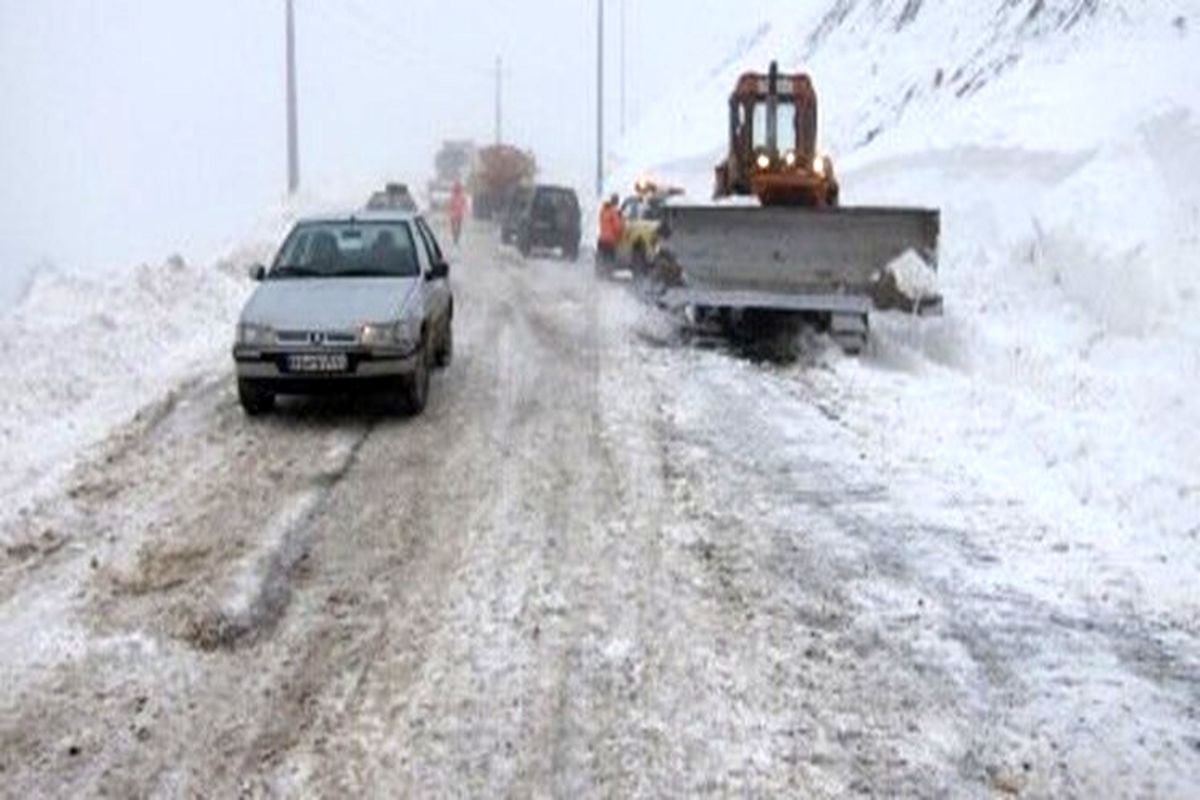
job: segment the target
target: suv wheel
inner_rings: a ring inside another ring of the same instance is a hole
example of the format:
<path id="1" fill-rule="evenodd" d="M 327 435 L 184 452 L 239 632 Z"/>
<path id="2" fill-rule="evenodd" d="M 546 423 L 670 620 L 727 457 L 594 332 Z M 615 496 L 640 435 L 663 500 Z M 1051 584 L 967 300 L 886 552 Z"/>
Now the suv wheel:
<path id="1" fill-rule="evenodd" d="M 419 415 L 424 411 L 428 399 L 430 380 L 430 369 L 427 339 L 423 337 L 417 356 L 417 364 L 413 373 L 406 379 L 403 394 L 404 404 L 408 413 L 414 416 Z"/>
<path id="2" fill-rule="evenodd" d="M 237 389 L 239 402 L 246 413 L 251 416 L 256 416 L 270 412 L 274 408 L 275 400 L 275 395 L 251 381 L 243 379 L 237 379 Z"/>

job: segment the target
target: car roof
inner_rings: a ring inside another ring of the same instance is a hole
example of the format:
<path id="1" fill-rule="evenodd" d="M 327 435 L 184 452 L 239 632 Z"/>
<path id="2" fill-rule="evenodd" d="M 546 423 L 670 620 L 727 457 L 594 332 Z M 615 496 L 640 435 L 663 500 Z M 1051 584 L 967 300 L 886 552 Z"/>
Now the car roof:
<path id="1" fill-rule="evenodd" d="M 356 209 L 340 213 L 329 212 L 320 214 L 302 216 L 297 220 L 297 224 L 308 223 L 344 223 L 352 221 L 361 222 L 407 222 L 412 221 L 422 216 L 421 211 L 407 210 L 395 208 L 385 209 Z"/>
<path id="2" fill-rule="evenodd" d="M 537 190 L 561 192 L 575 194 L 575 190 L 573 188 L 565 186 L 552 184 L 538 184 L 536 187 Z"/>

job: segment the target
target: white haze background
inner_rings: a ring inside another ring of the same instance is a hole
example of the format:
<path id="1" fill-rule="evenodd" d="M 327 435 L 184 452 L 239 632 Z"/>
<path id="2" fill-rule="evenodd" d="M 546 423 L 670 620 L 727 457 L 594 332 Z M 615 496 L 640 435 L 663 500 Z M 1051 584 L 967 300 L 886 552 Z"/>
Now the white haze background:
<path id="1" fill-rule="evenodd" d="M 201 261 L 244 234 L 263 210 L 279 200 L 285 179 L 283 0 L 0 0 L 0 302 L 9 302 L 39 265 L 70 271 L 106 270 L 161 260 L 174 252 Z M 505 59 L 505 138 L 536 150 L 546 175 L 589 191 L 593 183 L 595 142 L 595 3 L 590 0 L 525 0 L 499 3 L 477 0 L 297 0 L 302 166 L 305 188 L 319 192 L 355 190 L 389 175 L 423 184 L 438 142 L 447 136 L 490 140 L 493 133 L 493 60 L 498 53 Z M 745 30 L 729 31 L 727 8 L 735 2 L 745 10 L 748 29 L 772 4 L 763 0 L 626 0 L 627 110 L 631 122 L 658 97 L 698 78 Z M 614 141 L 619 132 L 618 58 L 619 0 L 608 0 L 608 134 Z"/>

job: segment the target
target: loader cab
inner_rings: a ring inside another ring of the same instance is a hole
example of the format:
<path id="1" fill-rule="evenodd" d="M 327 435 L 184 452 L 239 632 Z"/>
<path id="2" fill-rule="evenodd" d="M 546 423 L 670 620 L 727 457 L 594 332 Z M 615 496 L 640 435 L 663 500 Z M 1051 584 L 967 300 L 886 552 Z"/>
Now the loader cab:
<path id="1" fill-rule="evenodd" d="M 729 101 L 730 151 L 726 161 L 718 166 L 716 196 L 756 195 L 764 205 L 828 206 L 837 205 L 838 190 L 829 159 L 818 155 L 816 148 L 817 106 L 815 91 L 808 74 L 780 74 L 774 61 L 768 74 L 746 73 L 739 80 Z"/>
<path id="2" fill-rule="evenodd" d="M 773 63 L 771 72 L 766 75 L 751 73 L 742 76 L 730 100 L 730 128 L 731 154 L 747 166 L 757 164 L 759 156 L 766 156 L 773 163 L 783 164 L 789 153 L 793 155 L 794 163 L 811 164 L 816 154 L 817 113 L 815 91 L 807 74 L 779 75 Z"/>

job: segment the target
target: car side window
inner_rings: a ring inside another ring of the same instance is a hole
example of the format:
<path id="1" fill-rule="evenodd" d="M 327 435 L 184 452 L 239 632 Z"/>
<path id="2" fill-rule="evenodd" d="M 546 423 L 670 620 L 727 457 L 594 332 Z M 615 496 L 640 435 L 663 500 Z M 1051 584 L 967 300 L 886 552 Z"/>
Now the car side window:
<path id="1" fill-rule="evenodd" d="M 423 228 L 430 243 L 432 253 L 435 257 L 435 262 L 440 263 L 446 261 L 443 251 L 441 249 L 436 236 L 426 222 L 422 219 L 420 223 Z"/>
<path id="2" fill-rule="evenodd" d="M 419 225 L 413 225 L 412 228 L 415 228 L 414 239 L 421 243 L 415 246 L 419 263 L 420 275 L 424 275 L 428 273 L 433 263 L 425 236 Z"/>
<path id="3" fill-rule="evenodd" d="M 428 228 L 424 220 L 417 220 L 417 227 L 429 265 L 437 264 L 443 262 L 444 258 L 431 231 Z"/>

